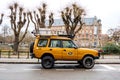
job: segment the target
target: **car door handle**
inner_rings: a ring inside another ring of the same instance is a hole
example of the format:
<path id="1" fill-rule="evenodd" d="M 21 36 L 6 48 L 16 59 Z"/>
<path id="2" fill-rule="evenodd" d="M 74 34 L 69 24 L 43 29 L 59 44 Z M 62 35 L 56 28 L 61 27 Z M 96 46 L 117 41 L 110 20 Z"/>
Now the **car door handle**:
<path id="1" fill-rule="evenodd" d="M 62 50 L 65 51 L 67 50 Z"/>
<path id="2" fill-rule="evenodd" d="M 52 49 L 49 50 L 52 51 Z"/>

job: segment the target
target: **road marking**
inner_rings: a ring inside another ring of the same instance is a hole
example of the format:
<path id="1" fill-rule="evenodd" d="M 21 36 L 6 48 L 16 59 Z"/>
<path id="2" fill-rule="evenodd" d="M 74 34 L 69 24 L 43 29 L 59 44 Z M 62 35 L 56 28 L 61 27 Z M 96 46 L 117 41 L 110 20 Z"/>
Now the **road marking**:
<path id="1" fill-rule="evenodd" d="M 118 71 L 120 71 L 120 69 L 115 69 Z"/>
<path id="2" fill-rule="evenodd" d="M 0 71 L 4 70 L 8 70 L 5 68 L 0 68 Z"/>
<path id="3" fill-rule="evenodd" d="M 87 70 L 84 71 L 109 71 L 111 70 L 103 69 L 89 69 Z"/>
<path id="4" fill-rule="evenodd" d="M 7 65 L 5 64 L 0 64 L 0 67 L 5 67 Z"/>
<path id="5" fill-rule="evenodd" d="M 40 69 L 25 69 L 24 70 L 29 71 L 38 70 L 42 70 Z"/>
<path id="6" fill-rule="evenodd" d="M 110 70 L 116 70 L 116 69 L 110 66 L 106 65 L 100 65 Z"/>

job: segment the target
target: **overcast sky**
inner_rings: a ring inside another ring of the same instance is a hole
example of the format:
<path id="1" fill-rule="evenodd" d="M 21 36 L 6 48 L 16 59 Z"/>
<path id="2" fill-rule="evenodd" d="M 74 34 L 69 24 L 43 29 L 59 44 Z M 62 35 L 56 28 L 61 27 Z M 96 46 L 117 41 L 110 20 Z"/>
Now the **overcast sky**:
<path id="1" fill-rule="evenodd" d="M 73 3 L 77 3 L 77 4 L 82 6 L 86 11 L 87 15 L 87 17 L 92 17 L 96 16 L 99 20 L 100 18 L 102 22 L 102 29 L 103 31 L 101 32 L 106 33 L 106 31 L 110 28 L 114 28 L 120 26 L 120 0 L 0 0 L 0 13 L 5 13 L 6 17 L 8 13 L 8 6 L 11 4 L 15 2 L 19 2 L 21 6 L 25 7 L 28 10 L 33 10 L 40 6 L 43 2 L 46 2 L 48 6 L 47 5 L 48 12 L 54 12 L 55 19 L 56 18 L 60 18 L 60 16 L 59 12 L 64 8 L 67 6 L 68 6 Z M 5 21 L 4 21 L 2 25 L 6 24 L 5 23 Z"/>

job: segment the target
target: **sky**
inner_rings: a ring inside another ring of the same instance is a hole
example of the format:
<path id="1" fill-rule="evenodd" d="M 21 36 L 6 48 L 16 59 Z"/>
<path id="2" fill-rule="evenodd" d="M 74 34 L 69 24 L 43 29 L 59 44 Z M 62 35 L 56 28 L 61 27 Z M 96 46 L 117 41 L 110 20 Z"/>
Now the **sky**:
<path id="1" fill-rule="evenodd" d="M 120 26 L 120 0 L 0 0 L 0 13 L 5 13 L 5 17 L 6 16 L 8 16 L 9 12 L 8 7 L 15 2 L 17 2 L 22 6 L 26 8 L 26 11 L 30 11 L 34 10 L 40 6 L 43 2 L 47 3 L 47 7 L 48 13 L 52 12 L 54 13 L 54 17 L 56 18 L 60 18 L 60 11 L 64 9 L 67 6 L 71 6 L 69 5 L 73 3 L 77 3 L 77 4 L 82 6 L 85 9 L 86 13 L 86 17 L 92 17 L 96 16 L 98 18 L 96 19 L 101 19 L 102 27 L 102 32 L 103 34 L 107 33 L 107 30 L 111 28 L 115 28 L 119 26 Z M 6 21 L 4 20 L 2 24 L 3 25 L 8 23 L 6 23 L 8 19 L 8 18 L 6 17 Z"/>

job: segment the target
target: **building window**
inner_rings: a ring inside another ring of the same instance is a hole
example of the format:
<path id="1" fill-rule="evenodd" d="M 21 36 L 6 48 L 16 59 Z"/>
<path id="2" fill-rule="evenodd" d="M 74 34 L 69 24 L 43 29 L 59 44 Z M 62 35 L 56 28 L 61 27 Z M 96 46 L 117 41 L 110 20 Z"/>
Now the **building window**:
<path id="1" fill-rule="evenodd" d="M 92 38 L 92 34 L 90 34 L 90 38 Z"/>
<path id="2" fill-rule="evenodd" d="M 88 33 L 86 33 L 86 38 L 88 38 Z"/>
<path id="3" fill-rule="evenodd" d="M 94 47 L 98 46 L 97 45 L 97 42 L 94 42 Z"/>
<path id="4" fill-rule="evenodd" d="M 86 30 L 86 33 L 88 33 L 88 30 Z"/>

